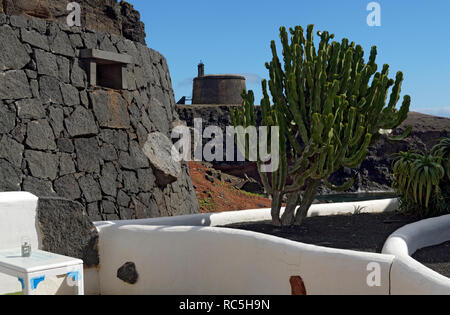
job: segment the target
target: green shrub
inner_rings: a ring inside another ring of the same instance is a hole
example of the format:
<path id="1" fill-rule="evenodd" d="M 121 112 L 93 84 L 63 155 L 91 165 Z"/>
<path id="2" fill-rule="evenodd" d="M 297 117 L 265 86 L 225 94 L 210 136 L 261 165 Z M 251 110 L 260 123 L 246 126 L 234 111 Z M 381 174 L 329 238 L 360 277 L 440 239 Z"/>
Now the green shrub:
<path id="1" fill-rule="evenodd" d="M 413 214 L 422 217 L 428 217 L 437 216 L 450 213 L 450 138 L 444 138 L 432 149 L 430 154 L 420 154 L 416 152 L 400 152 L 393 166 L 394 181 L 393 185 L 400 197 L 400 211 Z"/>

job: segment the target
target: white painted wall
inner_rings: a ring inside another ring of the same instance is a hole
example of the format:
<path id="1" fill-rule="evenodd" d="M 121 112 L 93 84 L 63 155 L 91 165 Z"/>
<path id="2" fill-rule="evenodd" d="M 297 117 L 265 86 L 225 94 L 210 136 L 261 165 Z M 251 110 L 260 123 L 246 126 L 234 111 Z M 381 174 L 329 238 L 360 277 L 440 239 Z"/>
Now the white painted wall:
<path id="1" fill-rule="evenodd" d="M 21 248 L 21 239 L 24 235 L 29 238 L 32 245 L 32 249 L 41 249 L 41 239 L 37 216 L 38 198 L 30 193 L 24 192 L 2 192 L 0 195 L 0 249 Z M 39 285 L 36 291 L 37 294 L 74 294 L 74 287 L 68 287 L 64 277 L 49 277 Z M 0 274 L 0 295 L 9 293 L 18 292 L 22 290 L 20 283 L 16 278 Z M 88 294 L 98 294 L 98 281 L 97 269 L 89 269 L 85 277 L 88 286 L 91 290 L 85 292 Z"/>
<path id="2" fill-rule="evenodd" d="M 38 198 L 30 193 L 22 192 L 12 192 L 10 193 L 0 193 L 0 249 L 7 249 L 15 247 L 21 248 L 21 238 L 25 236 L 29 237 L 33 248 L 39 248 L 39 238 L 37 226 L 37 220 L 36 216 L 37 212 Z"/>
<path id="3" fill-rule="evenodd" d="M 318 247 L 251 232 L 218 228 L 212 227 L 241 222 L 271 220 L 270 209 L 250 210 L 127 221 L 101 222 L 96 223 L 100 236 L 99 244 L 101 267 L 99 271 L 100 294 L 290 294 L 289 278 L 294 275 L 299 275 L 304 279 L 309 294 L 389 294 L 389 271 L 393 256 L 348 251 Z M 309 216 L 352 214 L 358 209 L 362 213 L 377 213 L 396 210 L 398 206 L 398 199 L 385 199 L 372 201 L 313 205 L 309 212 Z M 128 261 L 136 262 L 140 278 L 138 285 L 127 285 L 116 277 L 118 268 Z M 366 279 L 368 274 L 367 265 L 371 262 L 379 262 L 381 267 L 382 286 L 377 288 L 367 287 Z"/>
<path id="4" fill-rule="evenodd" d="M 39 236 L 37 226 L 37 221 L 36 214 L 38 202 L 38 198 L 30 193 L 22 192 L 0 192 L 0 249 L 21 248 L 21 239 L 24 235 L 29 238 L 34 249 L 39 248 Z M 8 293 L 21 291 L 21 286 L 17 279 L 0 274 L 0 295 Z"/>
<path id="5" fill-rule="evenodd" d="M 244 231 L 220 228 L 175 226 L 109 225 L 101 229 L 99 245 L 101 266 L 99 273 L 101 294 L 191 294 L 195 295 L 222 294 L 241 295 L 290 294 L 291 290 L 289 280 L 291 276 L 302 276 L 309 294 L 389 294 L 389 272 L 394 256 L 317 247 L 266 235 Z M 138 284 L 128 285 L 116 277 L 118 269 L 126 262 L 136 263 L 139 278 Z M 367 282 L 367 265 L 372 262 L 376 262 L 380 264 L 381 287 L 368 287 Z"/>
<path id="6" fill-rule="evenodd" d="M 446 215 L 417 222 L 403 227 L 390 236 L 386 242 L 383 249 L 383 253 L 397 256 L 393 264 L 391 274 L 392 294 L 445 294 L 450 295 L 450 279 L 428 268 L 410 257 L 419 249 L 441 244 L 450 240 L 450 215 Z"/>

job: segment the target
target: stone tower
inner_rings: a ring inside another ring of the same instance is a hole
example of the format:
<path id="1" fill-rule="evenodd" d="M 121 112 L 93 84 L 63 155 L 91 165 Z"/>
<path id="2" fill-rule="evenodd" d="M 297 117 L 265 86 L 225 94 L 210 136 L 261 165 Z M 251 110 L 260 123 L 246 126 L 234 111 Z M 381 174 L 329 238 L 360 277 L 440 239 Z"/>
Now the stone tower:
<path id="1" fill-rule="evenodd" d="M 198 77 L 194 78 L 193 89 L 193 96 L 192 103 L 193 105 L 202 104 L 227 105 L 237 105 L 242 103 L 241 93 L 246 89 L 245 77 L 238 75 L 225 74 L 219 75 L 204 75 L 204 64 L 200 63 L 198 66 Z"/>

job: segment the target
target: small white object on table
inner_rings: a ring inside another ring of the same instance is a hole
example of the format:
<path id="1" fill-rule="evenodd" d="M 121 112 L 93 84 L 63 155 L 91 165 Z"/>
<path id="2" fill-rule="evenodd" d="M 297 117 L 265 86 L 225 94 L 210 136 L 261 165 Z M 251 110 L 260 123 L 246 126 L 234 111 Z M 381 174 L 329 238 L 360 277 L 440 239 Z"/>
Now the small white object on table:
<path id="1" fill-rule="evenodd" d="M 83 262 L 82 260 L 55 254 L 39 250 L 33 250 L 30 257 L 22 257 L 20 248 L 8 250 L 0 250 L 0 272 L 18 278 L 22 285 L 24 295 L 33 295 L 38 285 L 48 277 L 66 275 L 67 277 L 67 285 L 78 287 L 78 295 L 84 295 L 83 270 Z"/>

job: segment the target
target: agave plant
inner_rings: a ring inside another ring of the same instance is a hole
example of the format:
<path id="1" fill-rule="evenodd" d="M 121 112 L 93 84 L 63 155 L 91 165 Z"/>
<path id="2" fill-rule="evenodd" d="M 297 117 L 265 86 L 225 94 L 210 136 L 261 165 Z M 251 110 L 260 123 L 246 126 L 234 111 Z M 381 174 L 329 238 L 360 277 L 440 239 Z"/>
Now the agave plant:
<path id="1" fill-rule="evenodd" d="M 432 148 L 431 154 L 440 158 L 441 159 L 441 163 L 445 170 L 447 177 L 448 180 L 450 180 L 450 138 L 443 138 L 437 145 Z"/>
<path id="2" fill-rule="evenodd" d="M 394 155 L 398 158 L 394 163 L 393 168 L 394 180 L 393 187 L 399 191 L 401 195 L 407 196 L 409 191 L 411 182 L 410 180 L 411 169 L 413 162 L 417 160 L 420 155 L 415 152 L 401 152 Z"/>
<path id="3" fill-rule="evenodd" d="M 408 184 L 411 188 L 412 197 L 417 204 L 424 206 L 427 208 L 429 207 L 431 195 L 434 190 L 437 195 L 439 192 L 439 185 L 441 180 L 445 174 L 444 169 L 440 163 L 440 158 L 432 155 L 418 155 L 417 159 L 412 162 L 410 172 L 409 180 Z"/>

